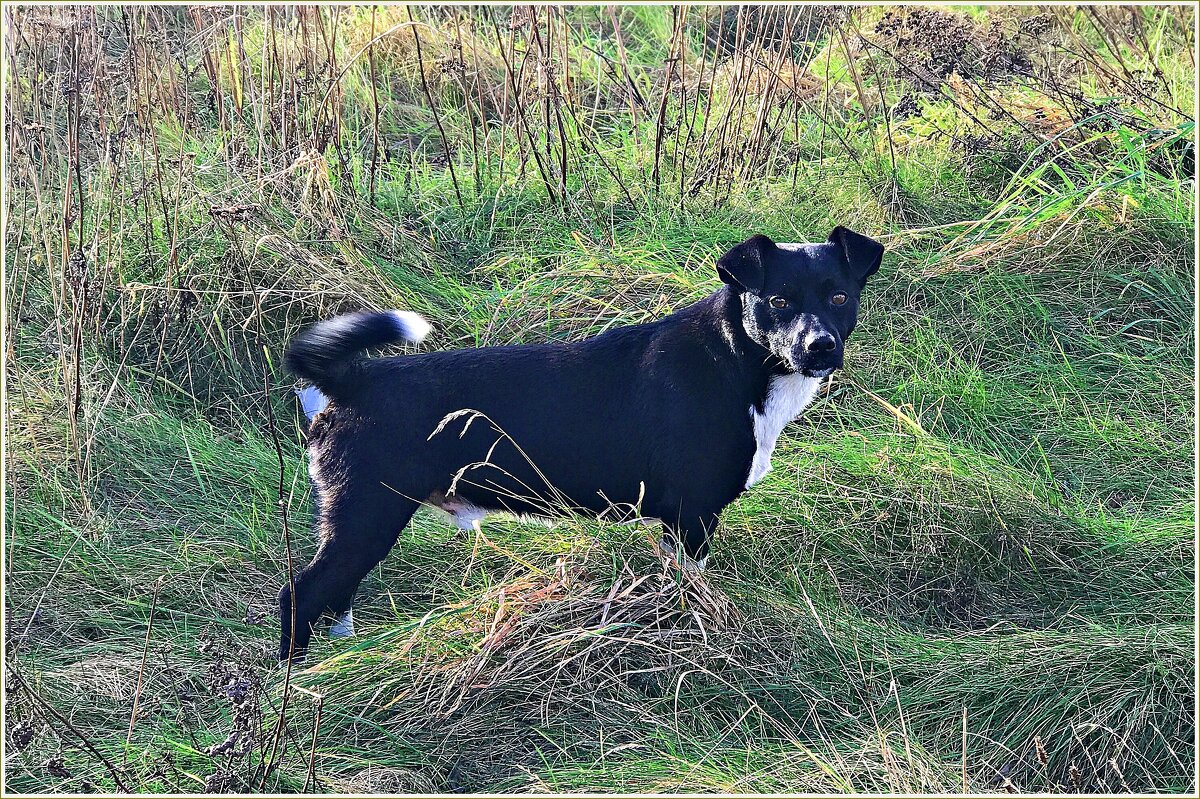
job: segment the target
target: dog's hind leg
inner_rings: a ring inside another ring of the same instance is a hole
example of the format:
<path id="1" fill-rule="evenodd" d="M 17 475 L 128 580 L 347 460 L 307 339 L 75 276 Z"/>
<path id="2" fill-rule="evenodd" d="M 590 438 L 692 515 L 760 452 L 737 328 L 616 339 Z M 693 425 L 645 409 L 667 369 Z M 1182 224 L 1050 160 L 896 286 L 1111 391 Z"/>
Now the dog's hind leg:
<path id="1" fill-rule="evenodd" d="M 325 410 L 329 404 L 329 399 L 315 386 L 310 385 L 294 389 L 307 421 L 311 424 L 316 415 Z M 334 622 L 330 629 L 330 637 L 335 638 L 354 636 L 352 605 Z M 310 477 L 314 510 L 313 523 L 314 536 L 319 526 L 321 517 L 320 500 L 320 492 L 315 480 Z"/>
<path id="2" fill-rule="evenodd" d="M 352 604 L 346 607 L 344 611 L 332 624 L 329 633 L 331 638 L 350 637 L 354 636 Z M 314 517 L 313 524 L 314 534 L 317 538 L 319 544 L 321 540 L 319 532 L 321 525 L 322 514 L 319 491 L 314 487 L 313 495 L 314 499 Z"/>
<path id="3" fill-rule="evenodd" d="M 324 503 L 322 513 L 323 538 L 314 559 L 295 576 L 295 596 L 286 585 L 280 592 L 281 632 L 279 659 L 284 661 L 290 655 L 302 655 L 308 646 L 314 626 L 326 612 L 340 618 L 347 613 L 360 582 L 388 553 L 419 504 L 381 487 L 368 493 L 347 491 Z M 295 616 L 295 636 L 291 636 L 293 605 Z"/>

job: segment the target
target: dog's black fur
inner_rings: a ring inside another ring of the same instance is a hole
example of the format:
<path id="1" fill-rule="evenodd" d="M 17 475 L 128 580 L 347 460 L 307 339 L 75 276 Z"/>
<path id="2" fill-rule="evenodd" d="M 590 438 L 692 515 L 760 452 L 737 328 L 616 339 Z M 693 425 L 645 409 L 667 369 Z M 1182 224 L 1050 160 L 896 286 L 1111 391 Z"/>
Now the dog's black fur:
<path id="1" fill-rule="evenodd" d="M 453 511 L 484 509 L 544 517 L 570 510 L 661 519 L 666 542 L 703 562 L 720 512 L 745 490 L 757 448 L 755 414 L 765 415 L 772 379 L 798 374 L 818 380 L 843 364 L 843 346 L 856 325 L 859 294 L 882 260 L 881 244 L 839 227 L 825 244 L 781 247 L 760 234 L 734 247 L 716 263 L 724 286 L 709 297 L 655 322 L 619 328 L 577 343 L 510 346 L 372 359 L 355 358 L 364 349 L 418 336 L 400 314 L 355 313 L 313 326 L 293 341 L 285 359 L 290 370 L 313 383 L 332 400 L 309 429 L 309 458 L 319 499 L 319 548 L 314 560 L 295 577 L 295 638 L 291 634 L 292 595 L 287 585 L 281 592 L 281 659 L 306 650 L 312 627 L 324 613 L 346 612 L 362 577 L 385 557 L 420 504 L 430 502 Z"/>

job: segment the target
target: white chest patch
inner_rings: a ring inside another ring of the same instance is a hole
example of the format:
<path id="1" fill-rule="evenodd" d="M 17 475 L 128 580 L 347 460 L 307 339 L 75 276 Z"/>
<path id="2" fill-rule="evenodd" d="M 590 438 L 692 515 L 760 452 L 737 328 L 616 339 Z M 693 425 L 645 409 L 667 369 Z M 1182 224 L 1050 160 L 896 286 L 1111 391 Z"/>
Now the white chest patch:
<path id="1" fill-rule="evenodd" d="M 812 401 L 821 383 L 821 378 L 810 378 L 798 373 L 770 378 L 764 410 L 761 414 L 751 405 L 750 412 L 757 446 L 745 485 L 749 488 L 763 478 L 771 469 L 770 459 L 780 434 L 785 425 L 797 418 Z"/>

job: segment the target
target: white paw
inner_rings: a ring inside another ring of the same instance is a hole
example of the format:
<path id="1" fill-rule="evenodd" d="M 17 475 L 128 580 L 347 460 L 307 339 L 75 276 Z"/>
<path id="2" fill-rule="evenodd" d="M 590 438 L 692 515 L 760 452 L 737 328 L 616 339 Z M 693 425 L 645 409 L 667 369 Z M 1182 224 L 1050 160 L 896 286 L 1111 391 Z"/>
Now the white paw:
<path id="1" fill-rule="evenodd" d="M 701 558 L 697 560 L 692 558 L 685 553 L 677 552 L 673 544 L 664 539 L 659 541 L 659 547 L 667 557 L 673 560 L 682 570 L 693 573 L 698 573 L 702 571 L 706 568 L 707 556 Z"/>
<path id="2" fill-rule="evenodd" d="M 338 620 L 333 623 L 330 629 L 330 638 L 346 638 L 354 636 L 353 619 L 352 608 L 346 611 Z"/>

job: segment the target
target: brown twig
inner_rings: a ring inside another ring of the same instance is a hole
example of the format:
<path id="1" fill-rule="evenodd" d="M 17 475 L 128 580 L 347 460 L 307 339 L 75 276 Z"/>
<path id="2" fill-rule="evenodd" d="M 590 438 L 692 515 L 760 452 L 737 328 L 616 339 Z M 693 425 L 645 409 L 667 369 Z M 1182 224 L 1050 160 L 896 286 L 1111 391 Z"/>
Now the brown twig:
<path id="1" fill-rule="evenodd" d="M 413 34 L 418 65 L 418 70 L 424 95 L 431 111 L 437 128 L 450 173 L 456 199 L 460 209 L 465 209 L 454 165 L 454 158 L 450 148 L 437 106 L 431 94 L 426 77 L 419 32 L 416 27 L 410 5 L 405 5 L 410 23 L 414 23 Z"/>
<path id="2" fill-rule="evenodd" d="M 125 751 L 123 757 L 123 765 L 127 762 L 128 752 L 137 718 L 144 681 L 144 677 L 149 647 L 159 595 L 165 578 L 161 577 L 155 582 L 138 675 L 125 745 Z"/>
<path id="3" fill-rule="evenodd" d="M 315 702 L 315 714 L 314 723 L 309 755 L 308 769 L 301 793 L 307 793 L 311 782 L 315 786 L 315 764 L 316 750 L 322 717 L 323 701 L 323 696 L 317 696 Z"/>
<path id="4" fill-rule="evenodd" d="M 368 47 L 368 60 L 373 114 L 371 146 L 371 160 L 369 176 L 369 200 L 372 205 L 376 205 L 376 180 L 378 168 L 380 110 L 374 52 L 376 17 L 377 9 L 372 5 L 371 14 L 371 41 Z"/>

